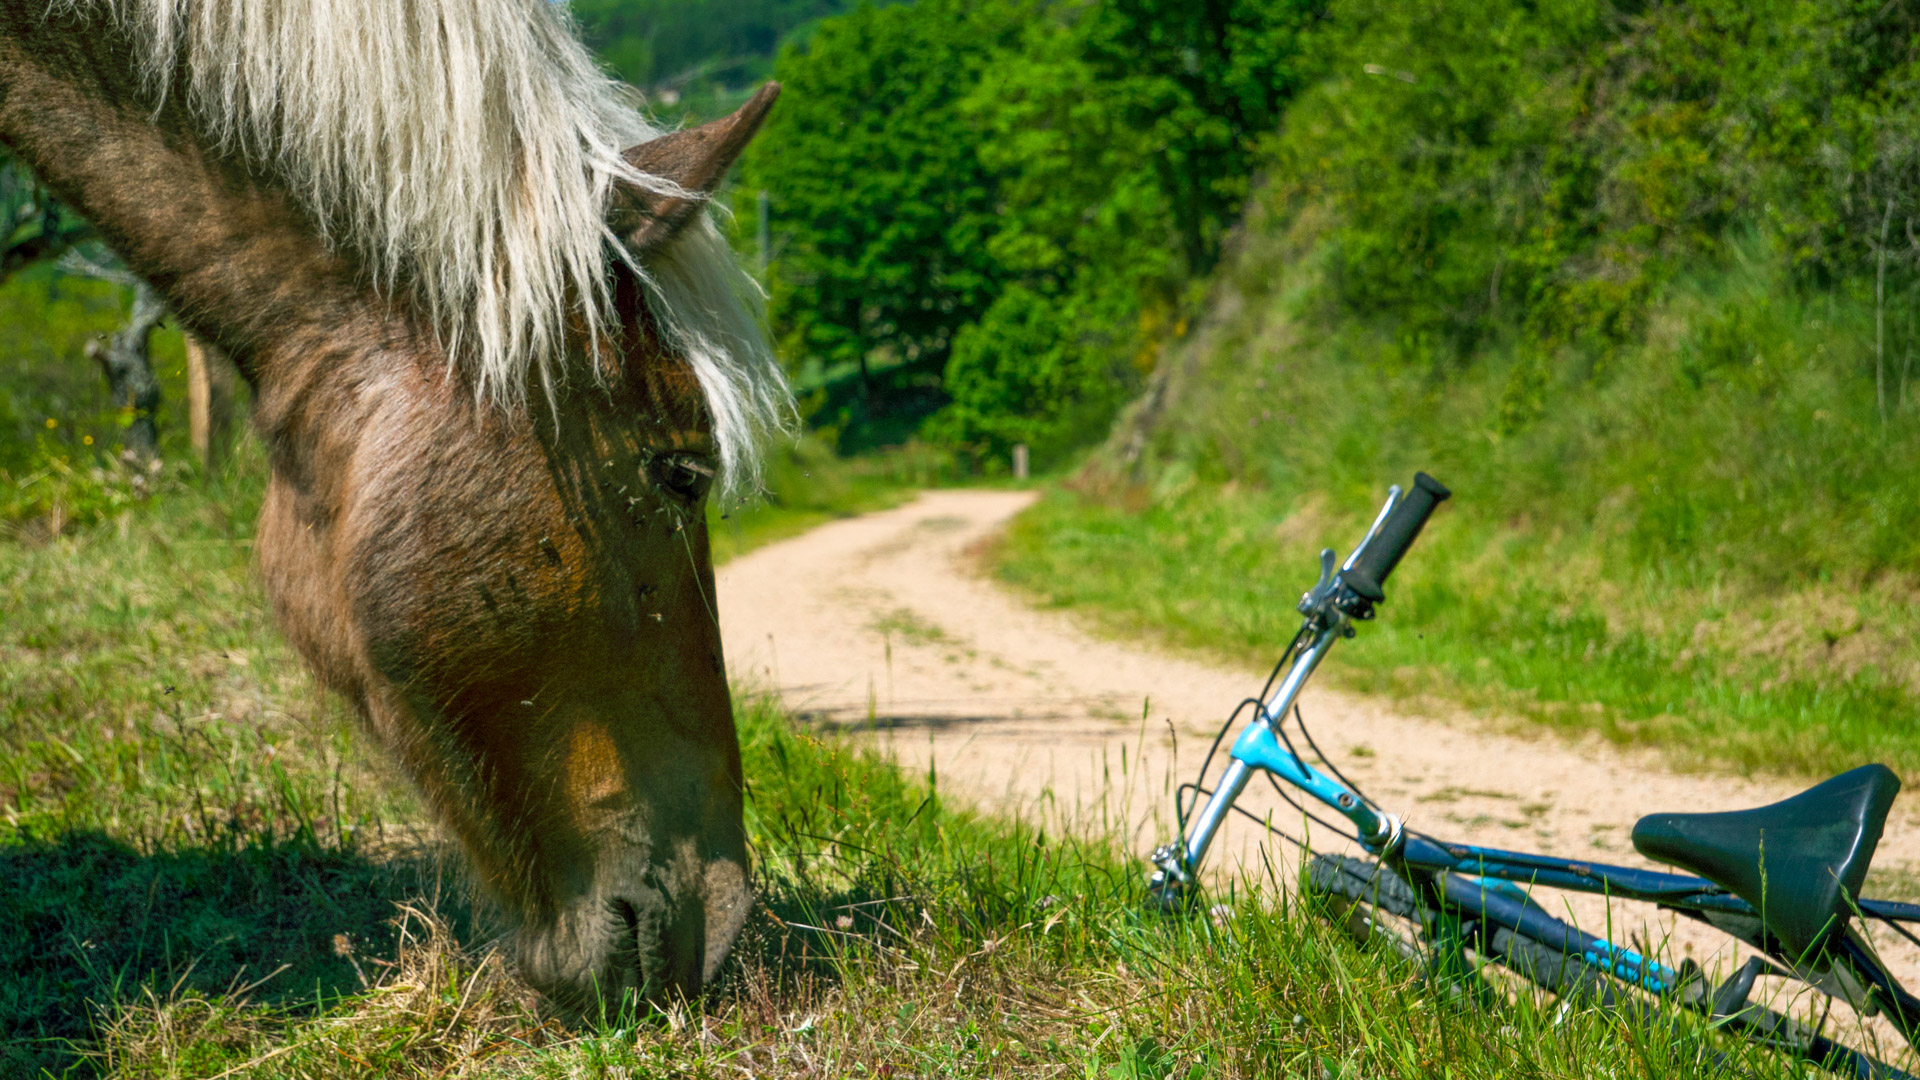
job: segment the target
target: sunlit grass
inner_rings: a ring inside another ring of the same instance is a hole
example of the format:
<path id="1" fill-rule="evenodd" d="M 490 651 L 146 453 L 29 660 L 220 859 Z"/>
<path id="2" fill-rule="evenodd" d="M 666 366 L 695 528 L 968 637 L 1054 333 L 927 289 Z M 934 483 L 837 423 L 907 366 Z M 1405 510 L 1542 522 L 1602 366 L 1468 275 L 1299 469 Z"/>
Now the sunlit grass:
<path id="1" fill-rule="evenodd" d="M 212 1077 L 1067 1076 L 1118 1080 L 1250 1076 L 1695 1076 L 1704 1038 L 1695 1025 L 1630 1030 L 1619 1018 L 1526 999 L 1479 1004 L 1433 989 L 1390 951 L 1361 949 L 1298 901 L 1291 881 L 1253 882 L 1215 912 L 1171 922 L 1142 910 L 1140 864 L 1099 832 L 1062 835 L 950 803 L 931 782 L 872 756 L 856 739 L 799 727 L 773 700 L 739 702 L 759 903 L 723 982 L 708 999 L 611 1027 L 579 1026 L 549 1012 L 516 979 L 487 914 L 410 793 L 338 702 L 321 693 L 274 629 L 250 564 L 265 463 L 244 439 L 228 468 L 208 478 L 186 464 L 155 492 L 95 520 L 0 539 L 0 1076 Z M 787 479 L 782 501 L 735 535 L 733 552 L 809 521 L 898 499 L 900 462 L 840 480 L 800 452 L 800 480 L 845 485 L 813 494 Z M 1786 1065 L 1746 1047 L 1725 1047 L 1747 1075 L 1788 1076 Z M 163 427 L 163 450 L 178 459 L 177 428 Z"/>
<path id="2" fill-rule="evenodd" d="M 1698 1072 L 1703 1037 L 1695 1025 L 1627 1031 L 1618 1019 L 1528 999 L 1479 1005 L 1432 989 L 1390 951 L 1359 948 L 1296 900 L 1292 882 L 1256 882 L 1213 914 L 1170 922 L 1141 908 L 1141 865 L 1101 834 L 1056 834 L 950 803 L 927 778 L 903 772 L 851 739 L 799 728 L 774 701 L 744 697 L 737 710 L 750 786 L 748 810 L 760 901 L 723 984 L 707 999 L 615 1027 L 578 1026 L 550 1013 L 517 981 L 487 918 L 408 793 L 339 705 L 322 696 L 273 630 L 249 563 L 261 462 L 245 448 L 224 480 L 172 489 L 110 521 L 43 542 L 0 541 L 0 774 L 7 789 L 0 805 L 0 1074 L 141 1077 L 590 1076 L 1002 1076 L 1131 1078 L 1268 1076 L 1682 1076 Z M 1741 1046 L 1726 1048 L 1756 1076 L 1789 1075 L 1785 1065 Z"/>
<path id="3" fill-rule="evenodd" d="M 1388 694 L 1443 715 L 1466 703 L 1499 722 L 1656 748 L 1681 767 L 1824 777 L 1873 759 L 1907 773 L 1920 768 L 1915 691 L 1869 659 L 1851 672 L 1832 662 L 1823 630 L 1848 615 L 1855 634 L 1862 619 L 1896 643 L 1920 628 L 1901 591 L 1882 588 L 1842 597 L 1837 589 L 1781 595 L 1726 586 L 1696 587 L 1658 577 L 1623 582 L 1581 573 L 1580 552 L 1473 521 L 1464 505 L 1439 518 L 1396 573 L 1376 621 L 1333 653 L 1325 674 L 1349 688 Z M 1141 512 L 1058 492 L 1017 522 L 1000 551 L 999 574 L 1047 604 L 1083 611 L 1107 631 L 1196 650 L 1254 668 L 1268 666 L 1299 624 L 1292 603 L 1315 581 L 1317 542 L 1288 535 L 1289 499 L 1277 494 L 1207 490 Z M 1317 518 L 1315 531 L 1327 546 L 1348 547 L 1366 530 L 1366 517 L 1352 514 Z"/>
<path id="4" fill-rule="evenodd" d="M 1292 605 L 1315 578 L 1317 549 L 1357 543 L 1388 486 L 1427 468 L 1456 492 L 1391 581 L 1379 620 L 1333 654 L 1330 675 L 1347 685 L 1446 713 L 1461 703 L 1518 726 L 1656 748 L 1681 767 L 1823 776 L 1873 760 L 1910 772 L 1920 767 L 1920 472 L 1920 402 L 1910 398 L 1880 423 L 1874 397 L 1871 306 L 1850 293 L 1803 294 L 1763 245 L 1674 284 L 1653 311 L 1646 341 L 1594 355 L 1570 348 L 1543 359 L 1496 340 L 1468 364 L 1433 367 L 1378 328 L 1330 320 L 1317 306 L 1311 240 L 1258 235 L 1245 265 L 1226 271 L 1237 297 L 1172 365 L 1183 373 L 1132 464 L 1111 457 L 1024 516 L 1003 547 L 999 573 L 1043 602 L 1084 611 L 1100 625 L 1264 668 L 1298 623 Z M 1514 402 L 1519 384 L 1534 387 L 1527 409 Z M 1534 362 L 1539 386 L 1515 377 Z"/>

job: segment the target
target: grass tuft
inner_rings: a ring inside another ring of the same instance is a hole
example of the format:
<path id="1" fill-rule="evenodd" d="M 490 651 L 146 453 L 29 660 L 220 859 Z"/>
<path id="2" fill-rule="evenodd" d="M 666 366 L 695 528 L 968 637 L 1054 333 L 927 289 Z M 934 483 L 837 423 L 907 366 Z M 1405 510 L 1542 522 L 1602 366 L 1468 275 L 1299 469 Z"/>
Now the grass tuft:
<path id="1" fill-rule="evenodd" d="M 1635 1025 L 1529 998 L 1480 1002 L 1423 983 L 1393 950 L 1359 946 L 1277 880 L 1247 884 L 1192 920 L 1165 921 L 1141 908 L 1142 866 L 1098 830 L 1061 836 L 1026 821 L 983 814 L 944 797 L 932 776 L 912 775 L 877 757 L 853 735 L 808 730 L 772 700 L 742 696 L 739 713 L 759 901 L 725 979 L 707 999 L 655 1012 L 628 1024 L 573 1027 L 547 1011 L 516 978 L 484 909 L 445 858 L 416 801 L 337 702 L 322 696 L 272 626 L 251 566 L 252 525 L 266 469 L 256 446 L 214 477 L 192 473 L 91 522 L 0 537 L 0 1077 L 360 1079 L 364 1077 L 1077 1076 L 1129 1080 L 1214 1077 L 1663 1077 L 1701 1072 L 1703 1047 L 1727 1052 L 1734 1074 L 1786 1077 L 1785 1064 L 1695 1027 Z M 776 511 L 839 513 L 836 499 Z"/>
<path id="2" fill-rule="evenodd" d="M 1357 543 L 1390 484 L 1427 469 L 1455 491 L 1389 583 L 1380 620 L 1332 656 L 1329 673 L 1349 687 L 1449 713 L 1460 703 L 1519 728 L 1655 748 L 1678 767 L 1816 778 L 1876 760 L 1902 771 L 1920 770 L 1920 548 L 1920 504 L 1910 463 L 1920 451 L 1920 406 L 1908 404 L 1879 421 L 1870 379 L 1873 309 L 1857 296 L 1801 293 L 1778 252 L 1754 242 L 1727 266 L 1703 266 L 1656 297 L 1646 338 L 1599 354 L 1568 348 L 1540 357 L 1524 340 L 1489 340 L 1469 366 L 1437 365 L 1407 356 L 1387 328 L 1326 310 L 1326 238 L 1303 216 L 1288 234 L 1270 220 L 1252 231 L 1240 262 L 1223 272 L 1215 314 L 1173 359 L 1159 413 L 1086 473 L 1025 515 L 1000 549 L 999 574 L 1043 603 L 1086 611 L 1099 625 L 1263 668 L 1295 628 L 1294 600 L 1315 580 L 1319 548 Z M 1502 419 L 1512 374 L 1530 364 L 1551 386 L 1553 407 Z M 1742 359 L 1701 368 L 1703 351 Z"/>

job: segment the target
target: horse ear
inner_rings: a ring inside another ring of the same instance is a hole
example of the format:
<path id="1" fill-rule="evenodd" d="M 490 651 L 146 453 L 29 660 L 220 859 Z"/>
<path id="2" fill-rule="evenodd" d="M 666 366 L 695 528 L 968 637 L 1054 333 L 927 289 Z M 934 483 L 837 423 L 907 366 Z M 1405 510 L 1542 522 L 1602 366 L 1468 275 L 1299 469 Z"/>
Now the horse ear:
<path id="1" fill-rule="evenodd" d="M 715 189 L 760 126 L 780 92 L 779 83 L 768 82 L 730 116 L 633 146 L 622 153 L 625 161 L 639 171 L 670 180 L 690 193 L 692 197 L 675 197 L 644 191 L 627 184 L 620 185 L 609 212 L 609 223 L 636 255 L 656 249 L 671 240 L 693 217 Z"/>

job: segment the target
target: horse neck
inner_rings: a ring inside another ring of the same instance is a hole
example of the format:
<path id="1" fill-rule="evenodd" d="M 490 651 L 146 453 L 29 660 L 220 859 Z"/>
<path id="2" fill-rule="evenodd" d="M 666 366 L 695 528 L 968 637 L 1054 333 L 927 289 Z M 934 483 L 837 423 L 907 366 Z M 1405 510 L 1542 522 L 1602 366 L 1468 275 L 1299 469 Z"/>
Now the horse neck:
<path id="1" fill-rule="evenodd" d="M 175 93 L 157 113 L 142 86 L 125 37 L 102 19 L 47 14 L 47 0 L 0 0 L 0 137 L 47 185 L 87 217 L 131 268 L 152 283 L 187 327 L 219 344 L 256 383 L 271 373 L 273 357 L 323 352 L 342 331 L 392 338 L 387 305 L 378 304 L 347 261 L 325 249 L 312 226 L 284 194 L 258 183 L 245 169 L 215 153 L 195 131 Z"/>

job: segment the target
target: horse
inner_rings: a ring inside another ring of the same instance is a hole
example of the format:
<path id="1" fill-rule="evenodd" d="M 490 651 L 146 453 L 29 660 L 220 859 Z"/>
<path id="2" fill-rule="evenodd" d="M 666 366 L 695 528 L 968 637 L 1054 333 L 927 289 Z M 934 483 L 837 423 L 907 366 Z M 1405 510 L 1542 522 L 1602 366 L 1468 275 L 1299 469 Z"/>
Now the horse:
<path id="1" fill-rule="evenodd" d="M 667 135 L 642 120 L 634 94 L 601 74 L 557 6 L 543 0 L 0 0 L 0 140 L 83 215 L 196 335 L 228 356 L 254 391 L 252 421 L 271 468 L 256 539 L 258 569 L 285 637 L 408 774 L 513 926 L 518 971 L 562 1008 L 588 1011 L 695 995 L 714 979 L 752 904 L 741 763 L 721 646 L 703 505 L 715 492 L 753 489 L 758 446 L 791 423 L 791 399 L 764 332 L 757 289 L 729 253 L 706 208 L 710 196 L 769 110 L 779 87 L 769 83 L 733 116 Z"/>

